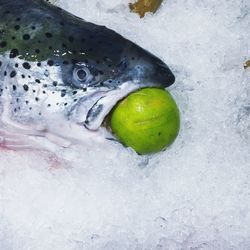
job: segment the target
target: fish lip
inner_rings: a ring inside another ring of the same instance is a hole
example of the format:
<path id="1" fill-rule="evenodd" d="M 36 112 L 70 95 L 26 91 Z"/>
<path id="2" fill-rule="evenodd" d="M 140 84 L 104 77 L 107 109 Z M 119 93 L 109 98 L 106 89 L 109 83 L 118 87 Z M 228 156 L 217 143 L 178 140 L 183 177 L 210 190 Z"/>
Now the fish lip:
<path id="1" fill-rule="evenodd" d="M 137 82 L 133 82 L 129 81 L 125 82 L 117 88 L 109 91 L 104 94 L 104 96 L 100 97 L 95 103 L 88 111 L 85 121 L 80 124 L 84 125 L 88 130 L 94 131 L 98 130 L 101 126 L 105 118 L 110 112 L 117 103 L 133 92 L 144 87 L 149 87 L 147 86 L 140 86 Z"/>

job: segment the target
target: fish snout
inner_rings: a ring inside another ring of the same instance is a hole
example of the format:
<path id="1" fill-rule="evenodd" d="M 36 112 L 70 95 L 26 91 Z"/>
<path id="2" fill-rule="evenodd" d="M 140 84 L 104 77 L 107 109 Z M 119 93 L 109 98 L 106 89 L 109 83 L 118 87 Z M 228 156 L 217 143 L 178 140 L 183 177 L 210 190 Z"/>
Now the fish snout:
<path id="1" fill-rule="evenodd" d="M 162 85 L 160 86 L 165 88 L 170 86 L 171 85 L 175 82 L 175 77 L 174 75 L 166 64 L 161 61 L 157 58 L 157 62 L 153 64 L 154 71 L 153 69 L 152 80 L 157 84 L 159 84 Z"/>
<path id="2" fill-rule="evenodd" d="M 175 77 L 167 65 L 160 59 L 146 50 L 136 45 L 131 45 L 125 51 L 125 56 L 124 58 L 128 65 L 127 69 L 129 73 L 130 78 L 138 82 L 143 87 L 161 87 L 165 88 L 171 86 L 175 81 Z"/>

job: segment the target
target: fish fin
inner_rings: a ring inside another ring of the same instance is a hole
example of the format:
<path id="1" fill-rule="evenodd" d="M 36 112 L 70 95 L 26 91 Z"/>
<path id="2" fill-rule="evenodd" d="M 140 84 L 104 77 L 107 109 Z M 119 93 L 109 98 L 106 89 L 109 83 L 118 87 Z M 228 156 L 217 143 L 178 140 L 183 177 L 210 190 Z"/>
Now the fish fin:
<path id="1" fill-rule="evenodd" d="M 61 147 L 69 147 L 70 143 L 65 139 L 53 134 L 48 131 L 46 126 L 42 124 L 34 124 L 33 126 L 25 125 L 16 122 L 10 119 L 8 110 L 9 106 L 7 101 L 3 107 L 3 111 L 1 115 L 0 130 L 0 147 L 4 148 L 13 149 L 28 149 L 26 148 L 35 149 L 44 149 L 51 148 L 52 143 L 53 145 Z M 46 139 L 48 142 L 47 144 Z"/>
<path id="2" fill-rule="evenodd" d="M 16 150 L 21 150 L 34 148 L 34 144 L 33 146 L 30 140 L 30 143 L 27 139 L 27 136 L 21 135 L 20 134 L 5 130 L 1 129 L 0 132 L 0 147 L 5 149 Z"/>
<path id="3" fill-rule="evenodd" d="M 43 150 L 51 152 L 55 152 L 60 148 L 65 148 L 71 146 L 70 142 L 65 139 L 61 138 L 58 136 L 48 133 L 37 133 L 31 129 L 31 130 L 28 135 L 27 131 L 17 130 L 16 131 L 14 127 L 10 128 L 5 127 L 2 129 L 0 129 L 0 148 L 5 149 L 13 150 L 17 151 L 18 150 Z M 31 133 L 34 132 L 33 134 Z"/>
<path id="4" fill-rule="evenodd" d="M 59 146 L 64 148 L 68 148 L 72 143 L 68 140 L 66 139 L 51 133 L 46 133 L 45 136 L 47 139 L 53 143 L 54 143 Z"/>

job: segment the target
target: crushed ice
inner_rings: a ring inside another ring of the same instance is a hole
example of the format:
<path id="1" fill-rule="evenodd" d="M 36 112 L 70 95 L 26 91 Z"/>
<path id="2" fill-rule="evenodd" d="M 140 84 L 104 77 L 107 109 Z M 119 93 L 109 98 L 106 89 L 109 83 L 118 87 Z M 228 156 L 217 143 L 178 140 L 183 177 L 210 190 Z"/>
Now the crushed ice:
<path id="1" fill-rule="evenodd" d="M 43 153 L 2 151 L 0 155 L 0 250 L 34 250 L 137 249 L 250 249 L 250 74 L 250 70 L 244 70 L 243 65 L 250 57 L 250 0 L 209 0 L 166 0 L 161 10 L 155 16 L 148 14 L 145 19 L 141 19 L 135 14 L 129 13 L 127 0 L 111 0 L 107 1 L 93 0 L 60 0 L 59 5 L 86 20 L 106 25 L 159 56 L 170 66 L 177 76 L 176 84 L 169 89 L 179 105 L 182 117 L 182 126 L 180 134 L 174 145 L 166 151 L 151 157 L 139 157 L 130 150 L 110 141 L 101 143 L 89 142 L 84 146 L 58 152 L 62 160 L 58 161 L 54 156 Z"/>

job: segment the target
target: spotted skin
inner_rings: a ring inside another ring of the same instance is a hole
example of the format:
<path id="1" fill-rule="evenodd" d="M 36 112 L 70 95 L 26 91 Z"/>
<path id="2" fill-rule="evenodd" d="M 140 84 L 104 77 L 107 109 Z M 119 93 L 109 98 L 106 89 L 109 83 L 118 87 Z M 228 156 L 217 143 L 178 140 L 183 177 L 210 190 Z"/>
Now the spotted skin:
<path id="1" fill-rule="evenodd" d="M 0 0 L 0 110 L 2 127 L 11 126 L 19 131 L 34 135 L 43 136 L 42 131 L 48 131 L 48 125 L 53 120 L 63 119 L 85 127 L 90 130 L 98 130 L 105 117 L 115 104 L 119 100 L 131 92 L 144 87 L 167 87 L 174 83 L 174 76 L 166 64 L 156 57 L 108 28 L 87 22 L 43 0 Z"/>

